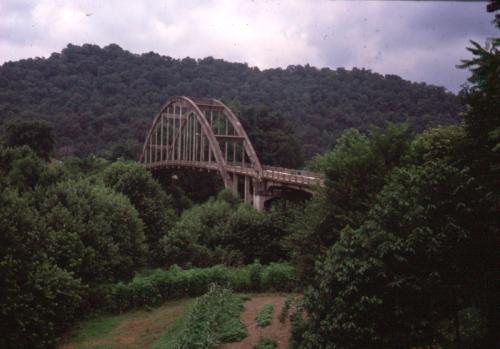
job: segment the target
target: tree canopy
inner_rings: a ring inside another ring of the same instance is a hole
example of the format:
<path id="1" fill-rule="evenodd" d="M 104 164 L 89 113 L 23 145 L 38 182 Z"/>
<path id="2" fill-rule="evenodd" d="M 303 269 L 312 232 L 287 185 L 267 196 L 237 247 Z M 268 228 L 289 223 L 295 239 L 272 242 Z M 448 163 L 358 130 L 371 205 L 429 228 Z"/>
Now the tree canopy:
<path id="1" fill-rule="evenodd" d="M 176 59 L 151 52 L 139 55 L 131 53 L 114 44 L 103 47 L 87 44 L 79 46 L 69 44 L 61 53 L 54 53 L 48 58 L 38 58 L 4 63 L 0 68 L 0 122 L 13 118 L 44 120 L 53 122 L 56 139 L 56 155 L 60 157 L 70 155 L 84 156 L 93 153 L 126 158 L 137 156 L 151 120 L 167 98 L 176 95 L 219 98 L 230 104 L 272 110 L 274 117 L 263 117 L 263 113 L 241 112 L 242 122 L 252 125 L 256 116 L 265 118 L 265 122 L 278 121 L 278 114 L 295 133 L 306 158 L 330 149 L 343 130 L 351 127 L 366 130 L 372 125 L 383 126 L 387 121 L 398 122 L 408 121 L 417 132 L 432 126 L 457 122 L 459 113 L 462 109 L 456 96 L 440 87 L 406 81 L 396 75 L 381 75 L 365 69 L 321 69 L 307 65 L 263 70 L 239 63 L 232 63 L 210 57 L 196 60 L 191 58 Z M 274 129 L 268 130 L 257 122 L 253 141 L 261 144 L 258 138 L 264 136 L 263 145 L 267 142 L 265 132 L 273 133 L 267 139 L 283 140 L 283 148 L 298 149 L 293 141 Z M 276 144 L 277 157 L 282 160 L 281 149 Z"/>

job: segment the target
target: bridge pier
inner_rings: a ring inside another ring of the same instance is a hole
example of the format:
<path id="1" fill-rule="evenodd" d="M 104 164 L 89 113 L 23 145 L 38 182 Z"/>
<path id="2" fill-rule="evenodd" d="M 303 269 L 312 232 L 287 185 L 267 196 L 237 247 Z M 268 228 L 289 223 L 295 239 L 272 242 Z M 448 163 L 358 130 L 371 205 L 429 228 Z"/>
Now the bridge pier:
<path id="1" fill-rule="evenodd" d="M 254 181 L 253 192 L 253 199 L 252 203 L 254 208 L 259 211 L 264 211 L 265 207 L 265 202 L 273 197 L 267 190 L 265 181 Z"/>

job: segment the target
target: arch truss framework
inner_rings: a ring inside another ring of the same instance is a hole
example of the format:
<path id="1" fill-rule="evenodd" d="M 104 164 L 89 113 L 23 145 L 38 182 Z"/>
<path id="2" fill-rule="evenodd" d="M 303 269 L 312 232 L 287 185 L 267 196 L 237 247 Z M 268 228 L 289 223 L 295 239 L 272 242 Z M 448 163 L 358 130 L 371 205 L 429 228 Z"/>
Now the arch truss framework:
<path id="1" fill-rule="evenodd" d="M 221 176 L 225 186 L 237 194 L 241 193 L 245 201 L 251 203 L 259 210 L 263 209 L 265 201 L 277 195 L 273 188 L 285 188 L 301 190 L 310 192 L 314 186 L 323 184 L 319 174 L 315 173 L 261 165 L 256 153 L 244 129 L 236 116 L 225 104 L 215 99 L 205 99 L 182 97 L 171 97 L 162 107 L 159 113 L 155 117 L 147 135 L 139 161 L 148 169 L 171 168 L 194 168 L 218 171 Z"/>

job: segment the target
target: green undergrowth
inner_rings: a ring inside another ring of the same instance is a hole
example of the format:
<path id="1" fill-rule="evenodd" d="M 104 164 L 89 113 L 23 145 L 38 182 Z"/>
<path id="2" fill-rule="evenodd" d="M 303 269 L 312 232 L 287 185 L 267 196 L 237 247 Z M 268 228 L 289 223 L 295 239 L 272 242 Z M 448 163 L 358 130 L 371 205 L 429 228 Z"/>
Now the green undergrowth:
<path id="1" fill-rule="evenodd" d="M 247 330 L 240 319 L 240 315 L 244 308 L 243 303 L 243 298 L 220 286 L 213 284 L 205 295 L 199 297 L 189 311 L 175 323 L 175 329 L 169 328 L 161 340 L 164 345 L 155 345 L 156 348 L 203 349 L 215 348 L 222 343 L 236 342 L 240 341 L 248 335 Z"/>
<path id="2" fill-rule="evenodd" d="M 251 348 L 254 349 L 273 349 L 277 348 L 277 344 L 275 340 L 267 337 L 261 336 L 259 339 L 258 343 Z"/>
<path id="3" fill-rule="evenodd" d="M 272 304 L 266 304 L 261 307 L 261 308 L 255 318 L 256 322 L 259 327 L 264 327 L 269 326 L 272 320 L 272 315 L 274 308 Z"/>
<path id="4" fill-rule="evenodd" d="M 279 315 L 279 320 L 282 324 L 283 323 L 285 322 L 289 312 L 291 306 L 293 302 L 293 296 L 289 295 L 288 295 L 286 299 Z"/>
<path id="5" fill-rule="evenodd" d="M 128 283 L 121 282 L 94 290 L 94 308 L 111 312 L 122 312 L 135 308 L 160 305 L 163 301 L 186 297 L 193 297 L 202 295 L 207 292 L 210 284 L 214 283 L 231 289 L 237 292 L 258 292 L 267 291 L 290 292 L 298 288 L 297 274 L 295 268 L 286 263 L 272 263 L 266 266 L 254 263 L 243 267 L 235 268 L 220 265 L 208 268 L 199 268 L 183 269 L 175 265 L 167 270 L 159 269 L 152 271 L 146 275 L 137 275 Z"/>

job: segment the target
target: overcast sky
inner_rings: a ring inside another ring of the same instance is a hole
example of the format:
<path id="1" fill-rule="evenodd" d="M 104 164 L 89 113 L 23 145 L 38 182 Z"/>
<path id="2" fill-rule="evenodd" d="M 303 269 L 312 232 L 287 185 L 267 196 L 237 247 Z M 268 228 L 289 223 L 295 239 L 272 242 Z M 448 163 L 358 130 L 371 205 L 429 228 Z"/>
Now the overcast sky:
<path id="1" fill-rule="evenodd" d="M 195 58 L 210 56 L 230 61 L 245 62 L 261 69 L 307 63 L 319 67 L 363 67 L 379 73 L 399 75 L 406 79 L 440 85 L 456 92 L 469 74 L 465 71 L 455 69 L 455 65 L 468 56 L 465 47 L 471 38 L 483 44 L 487 38 L 500 34 L 491 23 L 493 16 L 485 11 L 486 2 L 392 2 L 366 1 L 362 2 L 309 0 L 300 1 L 174 0 L 143 1 L 135 0 L 0 0 L 0 63 L 32 57 L 45 57 L 64 48 L 69 43 L 78 44 L 91 43 L 103 46 L 114 42 L 135 54 L 152 51 L 177 58 L 189 56 Z"/>

